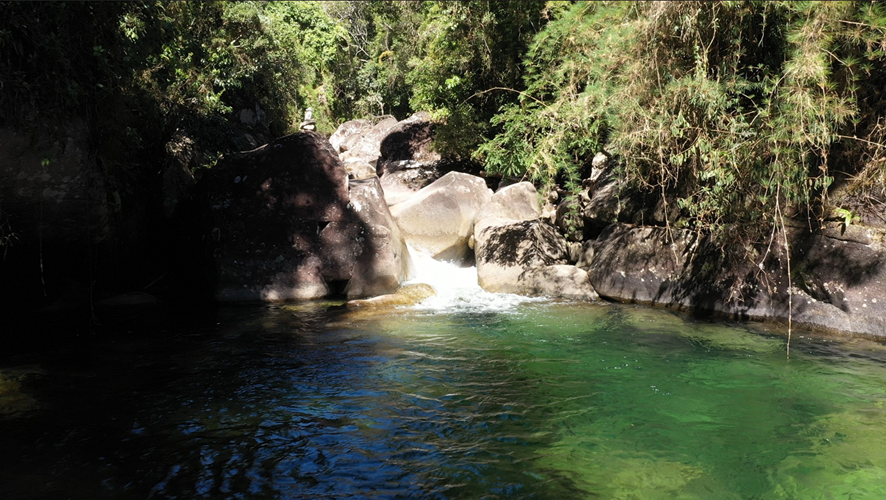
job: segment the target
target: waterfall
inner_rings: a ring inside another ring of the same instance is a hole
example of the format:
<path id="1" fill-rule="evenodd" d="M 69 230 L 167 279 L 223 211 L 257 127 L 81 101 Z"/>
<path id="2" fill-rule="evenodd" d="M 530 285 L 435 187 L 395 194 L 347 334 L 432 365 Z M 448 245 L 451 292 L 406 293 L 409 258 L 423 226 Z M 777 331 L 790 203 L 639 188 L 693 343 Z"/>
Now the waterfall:
<path id="1" fill-rule="evenodd" d="M 479 286 L 476 267 L 461 267 L 456 263 L 436 260 L 427 253 L 408 246 L 413 265 L 412 279 L 403 284 L 426 283 L 434 287 L 437 292 L 437 296 L 426 299 L 413 307 L 420 310 L 436 311 L 499 312 L 512 310 L 516 306 L 523 303 L 541 301 L 545 299 L 528 297 L 518 295 L 487 292 Z"/>

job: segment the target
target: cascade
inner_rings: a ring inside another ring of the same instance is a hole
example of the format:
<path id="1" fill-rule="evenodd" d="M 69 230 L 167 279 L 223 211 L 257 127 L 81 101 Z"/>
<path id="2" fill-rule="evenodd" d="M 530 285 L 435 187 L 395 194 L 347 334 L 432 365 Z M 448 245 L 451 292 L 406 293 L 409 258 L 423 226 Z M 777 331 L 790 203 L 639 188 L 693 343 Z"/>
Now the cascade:
<path id="1" fill-rule="evenodd" d="M 479 286 L 476 266 L 462 267 L 457 263 L 437 260 L 427 253 L 408 245 L 411 260 L 414 267 L 411 270 L 412 279 L 403 284 L 426 283 L 434 287 L 437 292 L 437 296 L 426 299 L 415 305 L 414 309 L 430 311 L 496 312 L 507 311 L 522 303 L 542 301 L 546 299 L 529 297 L 512 294 L 493 293 L 485 291 Z"/>

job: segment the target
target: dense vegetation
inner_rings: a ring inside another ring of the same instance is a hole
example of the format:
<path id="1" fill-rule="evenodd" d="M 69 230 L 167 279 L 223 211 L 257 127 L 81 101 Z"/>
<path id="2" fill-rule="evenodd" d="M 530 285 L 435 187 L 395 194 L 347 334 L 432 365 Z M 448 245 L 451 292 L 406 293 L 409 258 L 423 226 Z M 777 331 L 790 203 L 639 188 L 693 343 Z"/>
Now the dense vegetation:
<path id="1" fill-rule="evenodd" d="M 881 3 L 869 2 L 591 2 L 574 4 L 537 35 L 525 59 L 527 92 L 493 119 L 504 131 L 483 145 L 477 153 L 486 160 L 488 168 L 550 181 L 559 175 L 575 182 L 579 168 L 603 147 L 618 156 L 619 167 L 630 188 L 660 193 L 663 200 L 681 208 L 678 223 L 727 236 L 765 228 L 786 210 L 805 212 L 813 226 L 833 212 L 848 214 L 848 208 L 828 206 L 828 187 L 849 181 L 848 191 L 863 192 L 868 203 L 883 203 L 886 157 L 884 150 L 886 64 L 886 10 Z"/>
<path id="2" fill-rule="evenodd" d="M 886 9 L 878 1 L 840 2 L 385 2 L 183 2 L 5 3 L 0 6 L 0 116 L 6 122 L 69 115 L 85 116 L 105 156 L 138 158 L 147 163 L 163 161 L 186 140 L 197 143 L 200 153 L 190 167 L 208 166 L 220 152 L 243 147 L 234 126 L 241 110 L 255 110 L 259 127 L 274 136 L 294 130 L 307 106 L 314 107 L 320 131 L 329 133 L 345 119 L 388 114 L 401 118 L 424 109 L 441 121 L 436 147 L 446 154 L 481 161 L 489 171 L 577 188 L 594 154 L 602 150 L 614 155 L 627 189 L 653 194 L 678 211 L 673 224 L 725 235 L 724 228 L 761 229 L 784 213 L 807 215 L 811 225 L 836 214 L 851 220 L 855 210 L 886 204 Z"/>

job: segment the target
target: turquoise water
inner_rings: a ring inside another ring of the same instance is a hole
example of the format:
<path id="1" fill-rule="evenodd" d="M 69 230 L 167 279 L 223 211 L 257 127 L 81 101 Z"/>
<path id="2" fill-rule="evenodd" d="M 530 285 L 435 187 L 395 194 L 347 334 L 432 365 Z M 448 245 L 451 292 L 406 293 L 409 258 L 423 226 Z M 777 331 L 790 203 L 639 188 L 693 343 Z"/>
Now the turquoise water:
<path id="1" fill-rule="evenodd" d="M 146 327 L 135 333 L 105 336 L 83 348 L 32 352 L 0 359 L 0 499 L 71 498 L 263 498 L 324 499 L 335 498 L 870 499 L 886 498 L 886 346 L 861 339 L 828 338 L 795 332 L 789 361 L 785 357 L 785 338 L 779 328 L 704 322 L 663 311 L 619 305 L 528 302 L 512 304 L 507 310 L 397 310 L 378 313 L 349 313 L 327 304 L 222 309 L 212 321 L 198 326 Z"/>

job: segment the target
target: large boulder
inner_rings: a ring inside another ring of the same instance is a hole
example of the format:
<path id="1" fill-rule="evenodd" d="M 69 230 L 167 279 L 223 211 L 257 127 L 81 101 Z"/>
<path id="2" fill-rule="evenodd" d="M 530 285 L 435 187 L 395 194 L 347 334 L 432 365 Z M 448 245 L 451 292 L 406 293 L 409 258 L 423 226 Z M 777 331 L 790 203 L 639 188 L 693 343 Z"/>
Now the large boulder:
<path id="1" fill-rule="evenodd" d="M 492 292 L 586 300 L 593 300 L 597 298 L 586 272 L 568 264 L 566 241 L 549 221 L 544 219 L 522 221 L 496 224 L 486 224 L 475 233 L 475 250 L 479 285 L 485 290 Z"/>
<path id="2" fill-rule="evenodd" d="M 760 252 L 759 262 L 735 258 L 742 250 L 728 248 L 724 251 L 690 231 L 614 223 L 605 229 L 597 240 L 589 270 L 590 279 L 601 296 L 613 300 L 658 305 L 700 313 L 713 313 L 744 319 L 786 321 L 790 318 L 794 325 L 829 331 L 885 336 L 886 329 L 886 251 L 883 247 L 884 231 L 870 228 L 855 228 L 851 232 L 829 227 L 811 234 L 804 228 L 788 229 L 788 238 L 791 243 L 791 277 L 787 275 L 788 261 L 781 241 L 774 241 L 771 248 Z"/>
<path id="3" fill-rule="evenodd" d="M 368 130 L 372 128 L 372 124 L 369 120 L 363 119 L 358 119 L 356 120 L 352 120 L 342 123 L 333 134 L 329 137 L 329 141 L 332 147 L 338 152 L 342 151 L 341 147 L 350 137 L 359 137 Z"/>
<path id="4" fill-rule="evenodd" d="M 392 117 L 385 117 L 368 129 L 360 129 L 360 133 L 354 133 L 345 138 L 341 143 L 338 148 L 341 152 L 340 156 L 343 161 L 346 161 L 350 158 L 358 158 L 363 160 L 374 168 L 377 168 L 377 163 L 381 155 L 380 148 L 381 142 L 387 135 L 389 130 L 398 123 L 396 119 Z"/>
<path id="5" fill-rule="evenodd" d="M 453 170 L 450 166 L 444 165 L 439 154 L 431 150 L 435 126 L 427 112 L 419 112 L 391 127 L 380 144 L 380 158 L 376 168 L 382 184 L 389 207 L 407 200 L 418 191 L 434 182 L 448 172 Z"/>
<path id="6" fill-rule="evenodd" d="M 495 192 L 488 203 L 479 211 L 475 220 L 475 234 L 486 227 L 494 225 L 500 225 L 518 221 L 537 219 L 541 214 L 538 192 L 531 182 L 520 182 L 503 187 Z"/>
<path id="7" fill-rule="evenodd" d="M 399 287 L 400 282 L 409 279 L 410 259 L 405 239 L 387 207 L 378 177 L 350 182 L 350 199 L 347 223 L 333 222 L 321 231 L 321 240 L 325 243 L 326 261 L 330 269 L 340 269 L 348 281 L 344 293 L 349 298 L 373 296 L 389 293 Z M 334 232 L 340 225 L 343 229 Z"/>
<path id="8" fill-rule="evenodd" d="M 688 273 L 690 260 L 695 256 L 695 249 L 698 244 L 696 233 L 685 230 L 668 230 L 664 228 L 647 226 L 634 226 L 626 224 L 613 224 L 604 229 L 596 241 L 593 252 L 593 260 L 589 267 L 590 279 L 598 293 L 604 298 L 654 305 L 688 304 L 682 284 L 684 275 Z"/>
<path id="9" fill-rule="evenodd" d="M 380 152 L 381 156 L 377 168 L 380 175 L 404 168 L 404 161 L 408 160 L 416 164 L 429 164 L 441 159 L 440 155 L 432 150 L 431 146 L 434 138 L 434 132 L 436 125 L 431 119 L 430 114 L 426 112 L 419 112 L 391 127 L 380 144 Z"/>
<path id="10" fill-rule="evenodd" d="M 419 191 L 407 201 L 390 207 L 392 216 L 402 230 L 407 241 L 416 248 L 426 251 L 436 259 L 466 262 L 471 260 L 471 252 L 468 243 L 473 232 L 474 219 L 479 211 L 492 198 L 492 193 L 482 178 L 458 172 L 451 172 Z"/>
<path id="11" fill-rule="evenodd" d="M 797 323 L 826 330 L 886 336 L 886 248 L 885 244 L 886 230 L 855 225 L 844 228 L 842 224 L 832 224 L 810 238 L 806 244 L 799 244 L 799 250 L 792 265 L 795 270 L 799 300 L 795 300 L 794 318 Z"/>
<path id="12" fill-rule="evenodd" d="M 312 132 L 302 132 L 278 139 L 258 149 L 224 158 L 203 177 L 198 187 L 204 194 L 208 212 L 205 217 L 209 224 L 204 235 L 214 267 L 215 298 L 222 301 L 274 301 L 321 298 L 335 293 L 355 297 L 393 292 L 406 276 L 404 244 L 388 213 L 377 181 L 356 183 L 350 191 L 346 172 L 334 149 L 324 137 Z"/>
<path id="13" fill-rule="evenodd" d="M 410 160 L 403 160 L 397 164 L 395 171 L 386 171 L 380 178 L 381 184 L 384 191 L 387 204 L 391 206 L 404 202 L 413 196 L 420 190 L 436 181 L 443 175 L 439 167 L 439 161 L 429 164 L 417 163 Z"/>
<path id="14" fill-rule="evenodd" d="M 85 289 L 96 282 L 96 262 L 109 261 L 107 252 L 113 250 L 123 194 L 110 186 L 107 178 L 90 151 L 90 137 L 86 122 L 74 121 L 46 126 L 0 128 L 0 284 L 0 311 L 8 306 L 13 314 L 19 308 L 16 304 L 32 304 L 54 300 L 75 282 Z M 79 301 L 88 302 L 89 294 L 79 293 Z"/>

